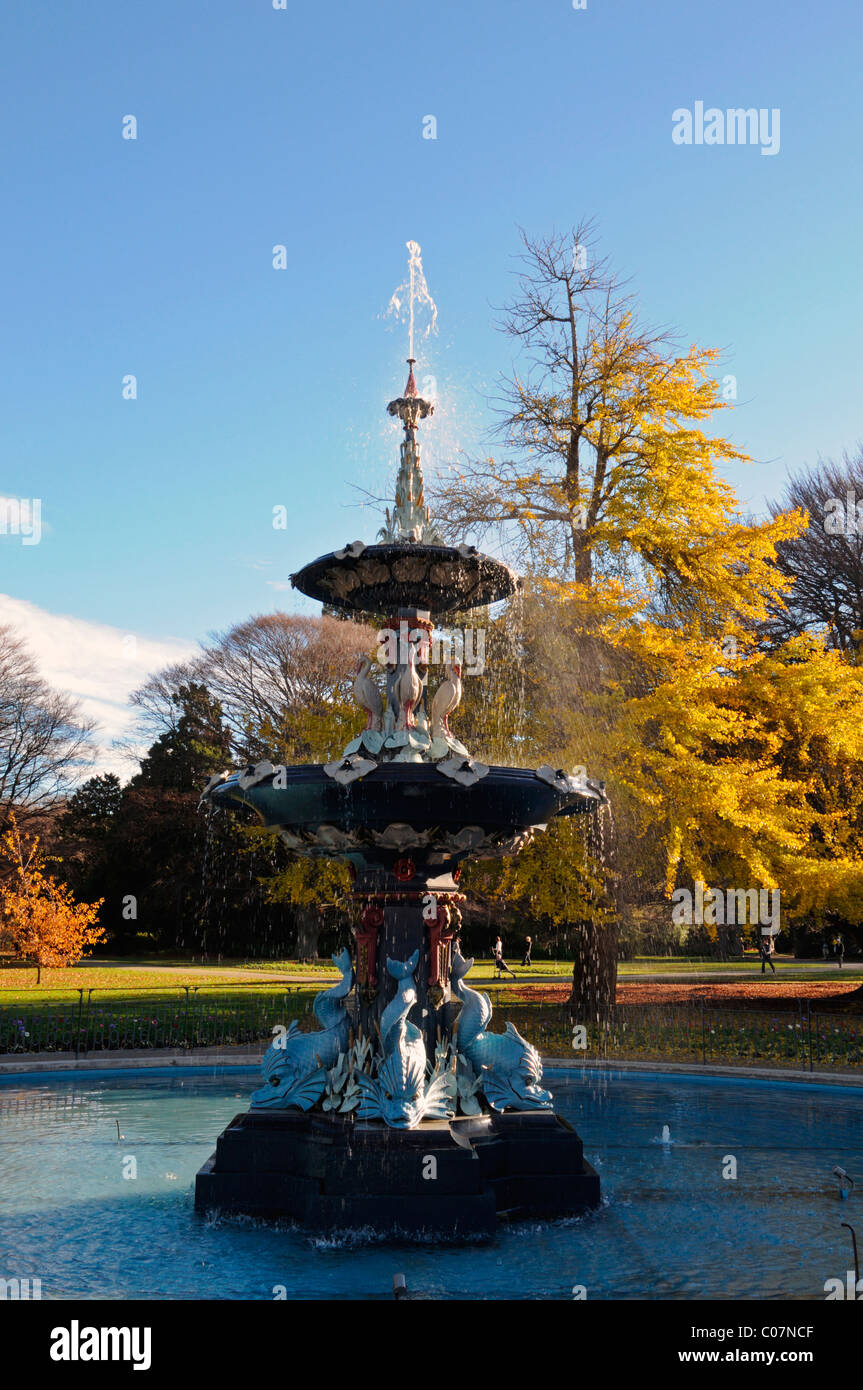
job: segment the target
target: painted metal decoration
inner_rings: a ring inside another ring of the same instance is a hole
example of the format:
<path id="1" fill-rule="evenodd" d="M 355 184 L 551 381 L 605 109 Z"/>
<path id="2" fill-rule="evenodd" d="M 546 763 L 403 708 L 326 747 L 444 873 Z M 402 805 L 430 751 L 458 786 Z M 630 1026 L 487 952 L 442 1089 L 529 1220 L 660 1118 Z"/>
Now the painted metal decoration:
<path id="1" fill-rule="evenodd" d="M 382 728 L 382 697 L 378 685 L 370 676 L 372 662 L 368 656 L 361 656 L 357 662 L 357 670 L 354 686 L 354 693 L 357 703 L 367 714 L 366 732 L 379 732 Z"/>
<path id="2" fill-rule="evenodd" d="M 446 739 L 451 737 L 448 720 L 448 716 L 457 708 L 461 701 L 462 695 L 461 664 L 456 661 L 445 663 L 446 678 L 439 686 L 432 703 L 432 731 L 435 738 Z"/>
<path id="3" fill-rule="evenodd" d="M 455 994 L 462 1002 L 457 1031 L 459 1053 L 468 1059 L 480 1077 L 482 1091 L 493 1109 L 552 1109 L 552 1094 L 540 1085 L 542 1078 L 542 1065 L 539 1053 L 518 1031 L 512 1023 L 507 1022 L 505 1034 L 495 1034 L 485 1031 L 493 1013 L 489 995 L 471 989 L 465 982 L 465 977 L 474 964 L 473 959 L 465 960 L 457 950 L 453 955 L 452 976 Z"/>
<path id="4" fill-rule="evenodd" d="M 309 1033 L 299 1033 L 297 1021 L 293 1020 L 285 1035 L 269 1046 L 262 1062 L 264 1085 L 252 1094 L 251 1109 L 299 1108 L 307 1111 L 323 1096 L 327 1082 L 327 1070 L 336 1064 L 340 1054 L 347 1050 L 350 1033 L 350 1021 L 343 1002 L 353 987 L 354 975 L 350 951 L 346 948 L 332 958 L 343 977 L 338 984 L 316 996 L 313 1010 L 323 1029 Z"/>
<path id="5" fill-rule="evenodd" d="M 411 541 L 439 546 L 445 543 L 439 528 L 432 519 L 424 497 L 423 477 L 420 462 L 420 448 L 416 434 L 416 424 L 434 413 L 434 406 L 419 396 L 413 372 L 415 360 L 412 356 L 409 360 L 409 375 L 404 395 L 389 403 L 388 412 L 402 421 L 405 437 L 400 449 L 400 466 L 397 480 L 395 505 L 392 512 L 386 510 L 386 526 L 380 530 L 380 538 L 387 542 Z"/>
<path id="6" fill-rule="evenodd" d="M 448 1118 L 455 1113 L 448 1096 L 447 1078 L 439 1075 L 427 1083 L 427 1061 L 425 1045 L 420 1030 L 406 1018 L 417 999 L 414 977 L 419 961 L 418 948 L 407 962 L 399 962 L 387 959 L 387 971 L 398 983 L 396 994 L 384 1011 L 381 1020 L 383 1057 L 375 1077 L 359 1072 L 356 1077 L 363 1097 L 357 1112 L 359 1119 L 383 1119 L 390 1127 L 413 1129 L 425 1118 Z"/>

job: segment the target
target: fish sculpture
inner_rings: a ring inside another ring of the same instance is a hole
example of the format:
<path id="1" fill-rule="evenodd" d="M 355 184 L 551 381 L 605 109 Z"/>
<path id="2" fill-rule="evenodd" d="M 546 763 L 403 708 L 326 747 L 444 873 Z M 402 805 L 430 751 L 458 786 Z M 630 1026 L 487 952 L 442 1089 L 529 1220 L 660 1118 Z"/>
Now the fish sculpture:
<path id="1" fill-rule="evenodd" d="M 316 996 L 312 1009 L 323 1029 L 308 1033 L 300 1033 L 297 1021 L 293 1020 L 284 1036 L 275 1040 L 266 1051 L 262 1064 L 264 1083 L 251 1097 L 251 1109 L 272 1109 L 297 1108 L 308 1111 L 321 1097 L 326 1087 L 328 1069 L 335 1065 L 340 1054 L 348 1050 L 350 1021 L 343 1002 L 353 986 L 354 974 L 349 949 L 331 957 L 343 976 L 339 983 Z"/>
<path id="2" fill-rule="evenodd" d="M 448 1096 L 446 1076 L 439 1076 L 426 1083 L 427 1069 L 426 1049 L 420 1029 L 406 1019 L 417 998 L 414 977 L 419 961 L 419 949 L 407 961 L 400 962 L 387 958 L 386 966 L 389 975 L 398 982 L 396 994 L 383 1011 L 380 1028 L 383 1056 L 375 1076 L 354 1072 L 362 1094 L 361 1104 L 356 1112 L 359 1119 L 382 1119 L 389 1127 L 413 1129 L 425 1118 L 450 1118 L 454 1112 Z"/>
<path id="3" fill-rule="evenodd" d="M 552 1109 L 552 1094 L 540 1085 L 542 1077 L 542 1065 L 539 1053 L 518 1031 L 512 1023 L 507 1022 L 505 1034 L 495 1034 L 485 1031 L 493 1012 L 488 994 L 472 990 L 465 982 L 465 977 L 473 966 L 473 959 L 465 960 L 459 952 L 454 951 L 451 971 L 454 993 L 463 1005 L 457 1020 L 457 1042 L 459 1055 L 466 1057 L 480 1078 L 482 1091 L 493 1109 Z"/>

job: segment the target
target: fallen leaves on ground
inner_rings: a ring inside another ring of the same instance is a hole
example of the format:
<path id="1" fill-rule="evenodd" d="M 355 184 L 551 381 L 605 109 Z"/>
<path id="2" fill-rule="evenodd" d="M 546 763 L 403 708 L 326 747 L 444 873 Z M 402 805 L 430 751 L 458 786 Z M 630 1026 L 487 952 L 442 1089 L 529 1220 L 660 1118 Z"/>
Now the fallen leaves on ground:
<path id="1" fill-rule="evenodd" d="M 778 976 L 755 981 L 665 983 L 654 981 L 620 981 L 617 988 L 618 1004 L 657 1005 L 688 1004 L 703 1002 L 712 1006 L 764 1009 L 765 1004 L 779 1008 L 797 1008 L 800 1002 L 808 1000 L 822 1008 L 829 1003 L 845 1003 L 844 997 L 858 989 L 859 979 L 840 982 L 784 981 Z M 524 985 L 518 989 L 517 996 L 521 1002 L 539 1004 L 565 1004 L 571 989 L 567 984 Z"/>

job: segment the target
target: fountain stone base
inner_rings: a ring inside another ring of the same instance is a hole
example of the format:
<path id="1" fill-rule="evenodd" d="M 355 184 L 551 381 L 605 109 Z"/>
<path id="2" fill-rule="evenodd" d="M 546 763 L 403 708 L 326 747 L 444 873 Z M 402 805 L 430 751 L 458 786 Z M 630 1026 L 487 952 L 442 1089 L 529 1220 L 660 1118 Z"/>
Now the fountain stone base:
<path id="1" fill-rule="evenodd" d="M 581 1139 L 566 1121 L 549 1111 L 486 1113 L 480 1116 L 427 1121 L 414 1130 L 392 1129 L 377 1121 L 364 1122 L 296 1111 L 248 1111 L 237 1115 L 217 1139 L 216 1151 L 196 1174 L 195 1209 L 293 1221 L 317 1232 L 363 1229 L 394 1236 L 429 1236 L 440 1239 L 488 1238 L 494 1234 L 499 1219 L 570 1216 L 600 1205 L 599 1177 L 584 1157 Z"/>

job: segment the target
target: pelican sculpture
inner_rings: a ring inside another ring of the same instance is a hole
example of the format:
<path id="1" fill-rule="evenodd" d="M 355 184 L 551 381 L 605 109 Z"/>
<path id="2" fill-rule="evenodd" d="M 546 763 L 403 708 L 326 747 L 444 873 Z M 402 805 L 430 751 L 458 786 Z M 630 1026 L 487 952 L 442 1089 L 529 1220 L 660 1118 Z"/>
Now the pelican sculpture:
<path id="1" fill-rule="evenodd" d="M 416 648 L 411 644 L 407 651 L 407 661 L 395 685 L 395 692 L 399 710 L 397 728 L 401 731 L 416 728 L 414 710 L 422 695 L 423 683 L 416 669 Z"/>
<path id="2" fill-rule="evenodd" d="M 368 656 L 360 656 L 357 663 L 354 685 L 354 696 L 358 705 L 367 712 L 366 731 L 380 731 L 382 727 L 382 697 L 378 684 L 370 677 L 372 662 Z"/>
<path id="3" fill-rule="evenodd" d="M 456 661 L 445 663 L 446 679 L 442 682 L 435 694 L 432 703 L 432 731 L 434 737 L 447 737 L 450 733 L 447 717 L 460 705 L 462 695 L 461 664 Z"/>

